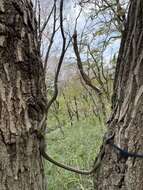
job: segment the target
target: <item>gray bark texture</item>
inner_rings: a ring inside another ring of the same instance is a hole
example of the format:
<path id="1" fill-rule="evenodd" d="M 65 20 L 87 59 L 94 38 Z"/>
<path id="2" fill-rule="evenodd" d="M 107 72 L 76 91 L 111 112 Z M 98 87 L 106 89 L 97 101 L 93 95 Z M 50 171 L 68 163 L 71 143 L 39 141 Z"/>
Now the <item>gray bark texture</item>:
<path id="1" fill-rule="evenodd" d="M 45 110 L 45 106 L 46 102 L 45 98 L 45 87 L 43 71 L 38 48 L 37 46 L 36 23 L 33 13 L 31 0 L 0 0 L 0 190 L 44 190 L 46 189 L 45 185 L 42 159 L 39 150 L 39 139 L 34 131 L 39 130 L 38 127 L 39 123 L 43 117 Z"/>
<path id="2" fill-rule="evenodd" d="M 113 105 L 113 111 L 111 119 L 108 128 L 109 131 L 115 131 L 114 143 L 123 149 L 126 149 L 130 152 L 143 153 L 143 0 L 130 0 L 130 6 L 126 25 L 125 30 L 122 36 L 122 40 L 117 63 L 114 86 Z M 110 145 L 106 145 L 105 154 L 102 161 L 97 173 L 94 175 L 95 189 L 98 190 L 143 190 L 143 158 L 124 158 L 114 149 Z"/>

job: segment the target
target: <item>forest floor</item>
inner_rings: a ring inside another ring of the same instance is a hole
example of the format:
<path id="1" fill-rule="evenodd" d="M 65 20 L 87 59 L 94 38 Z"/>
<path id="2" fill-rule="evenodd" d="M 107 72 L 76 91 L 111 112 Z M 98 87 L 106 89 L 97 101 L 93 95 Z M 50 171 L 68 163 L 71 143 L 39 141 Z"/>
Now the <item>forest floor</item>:
<path id="1" fill-rule="evenodd" d="M 47 134 L 46 139 L 47 137 L 47 150 L 48 154 L 58 161 L 67 165 L 86 170 L 91 169 L 99 149 L 102 142 L 102 137 L 105 131 L 105 128 L 103 124 L 99 123 L 97 119 L 92 119 L 94 118 L 89 118 L 74 122 L 73 127 L 68 124 L 61 129 L 57 129 Z M 45 162 L 47 181 L 49 190 L 92 190 L 93 188 L 92 177 L 88 176 L 83 176 L 61 169 L 50 163 Z"/>

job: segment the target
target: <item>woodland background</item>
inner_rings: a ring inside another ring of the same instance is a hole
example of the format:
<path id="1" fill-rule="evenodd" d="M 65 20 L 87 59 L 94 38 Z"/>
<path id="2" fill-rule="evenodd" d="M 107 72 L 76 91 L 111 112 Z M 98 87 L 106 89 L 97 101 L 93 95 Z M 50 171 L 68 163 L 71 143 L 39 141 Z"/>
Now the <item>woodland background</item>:
<path id="1" fill-rule="evenodd" d="M 55 78 L 58 77 L 58 94 L 50 108 L 47 125 L 47 151 L 54 159 L 72 166 L 83 168 L 90 168 L 94 162 L 95 157 L 99 150 L 104 133 L 106 130 L 105 125 L 110 116 L 111 104 L 114 100 L 112 96 L 113 83 L 115 68 L 121 36 L 124 29 L 124 23 L 128 8 L 128 1 L 124 0 L 119 2 L 118 0 L 72 0 L 65 0 L 63 10 L 63 25 L 66 41 L 67 48 L 64 53 L 64 58 L 60 64 L 60 59 L 62 54 L 61 50 L 64 43 L 60 29 L 60 6 L 59 1 L 39 0 L 34 1 L 34 8 L 37 18 L 39 26 L 39 45 L 41 49 L 41 56 L 45 69 L 48 100 L 52 99 L 55 93 Z M 72 190 L 74 189 L 89 190 L 93 189 L 92 177 L 86 177 L 68 172 L 58 168 L 45 161 L 46 173 L 48 177 L 48 184 L 49 190 Z M 78 56 L 74 48 L 78 48 L 78 52 L 81 60 L 77 62 Z M 61 63 L 60 73 L 55 71 Z M 75 33 L 78 35 L 76 41 L 73 40 Z"/>

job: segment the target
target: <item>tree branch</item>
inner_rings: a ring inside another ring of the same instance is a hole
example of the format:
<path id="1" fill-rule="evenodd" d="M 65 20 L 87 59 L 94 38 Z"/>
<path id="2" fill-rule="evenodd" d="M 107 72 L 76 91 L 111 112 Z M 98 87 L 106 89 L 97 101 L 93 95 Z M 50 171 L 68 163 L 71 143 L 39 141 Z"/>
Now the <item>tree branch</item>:
<path id="1" fill-rule="evenodd" d="M 78 48 L 77 41 L 77 34 L 76 29 L 73 35 L 73 46 L 75 54 L 76 55 L 78 68 L 83 79 L 85 83 L 93 89 L 94 89 L 95 92 L 99 95 L 101 95 L 102 94 L 100 89 L 92 84 L 91 80 L 90 79 L 86 73 L 84 72 L 82 63 Z"/>
<path id="2" fill-rule="evenodd" d="M 53 95 L 51 99 L 48 103 L 47 108 L 47 114 L 48 112 L 48 111 L 52 104 L 56 99 L 58 95 L 58 79 L 61 67 L 63 62 L 64 56 L 66 52 L 66 38 L 64 34 L 63 21 L 63 1 L 65 0 L 61 0 L 60 3 L 60 28 L 63 41 L 62 50 L 58 64 L 58 65 L 55 76 L 54 83 L 54 91 Z"/>

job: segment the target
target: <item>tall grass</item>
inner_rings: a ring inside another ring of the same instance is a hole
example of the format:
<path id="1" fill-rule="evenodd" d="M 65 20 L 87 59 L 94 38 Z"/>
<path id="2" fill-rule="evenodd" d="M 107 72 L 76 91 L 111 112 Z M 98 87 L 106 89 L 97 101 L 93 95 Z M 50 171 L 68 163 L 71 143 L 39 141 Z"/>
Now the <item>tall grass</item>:
<path id="1" fill-rule="evenodd" d="M 47 150 L 48 154 L 52 156 L 56 160 L 67 165 L 74 166 L 74 167 L 87 170 L 91 168 L 94 162 L 96 156 L 98 152 L 102 141 L 102 137 L 104 133 L 105 129 L 103 125 L 98 122 L 98 120 L 93 119 L 93 117 L 89 118 L 83 119 L 78 122 L 75 122 L 73 126 L 67 123 L 63 129 L 64 133 L 61 133 L 61 130 L 58 129 L 47 134 L 46 138 L 47 142 Z M 46 161 L 45 160 L 46 176 L 47 176 L 48 190 L 93 190 L 93 185 L 91 176 L 84 176 L 73 173 L 60 168 Z"/>

